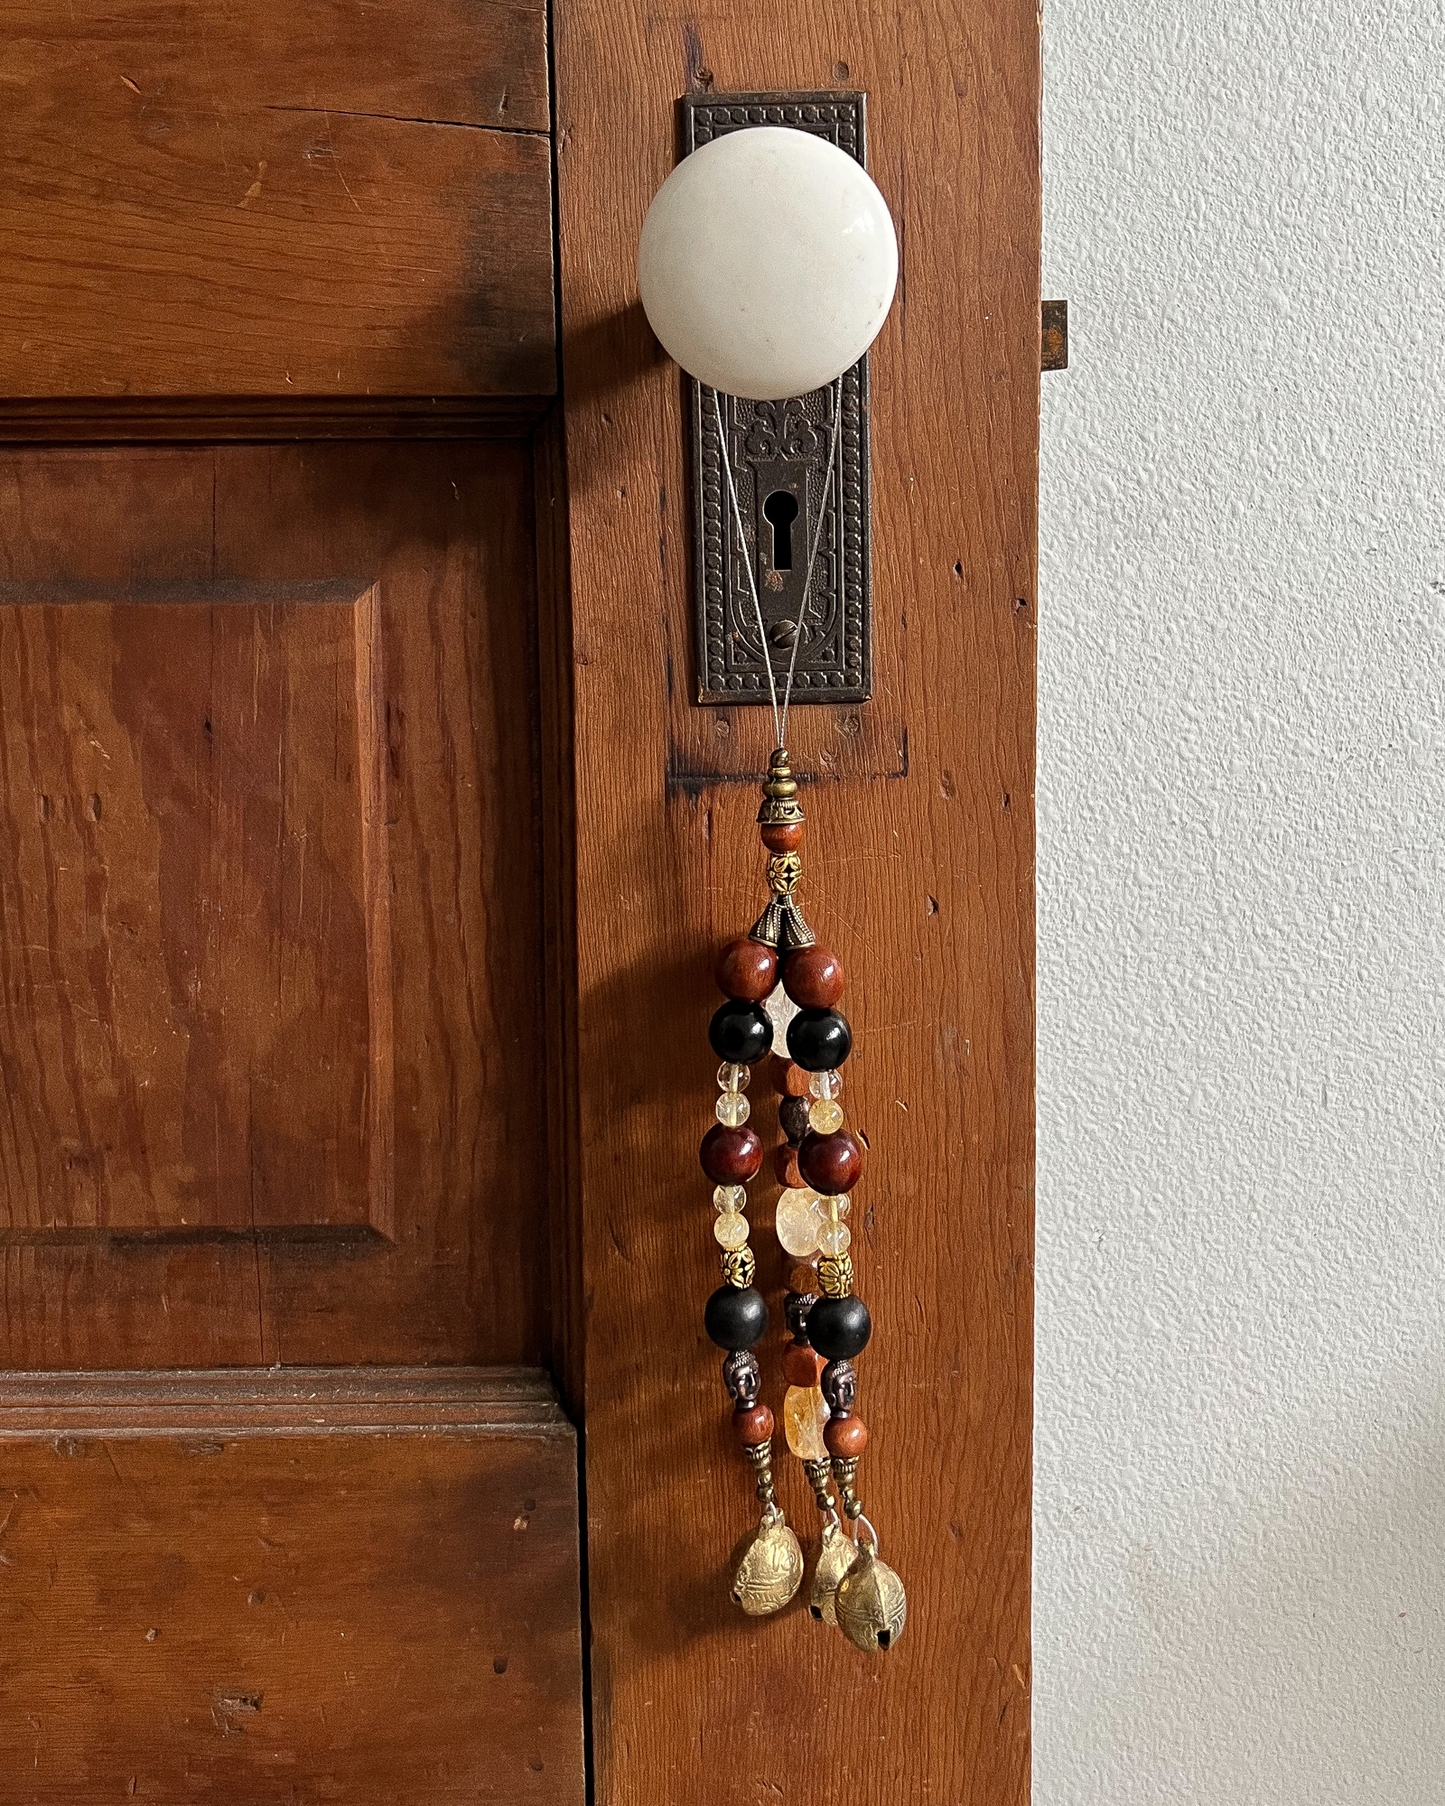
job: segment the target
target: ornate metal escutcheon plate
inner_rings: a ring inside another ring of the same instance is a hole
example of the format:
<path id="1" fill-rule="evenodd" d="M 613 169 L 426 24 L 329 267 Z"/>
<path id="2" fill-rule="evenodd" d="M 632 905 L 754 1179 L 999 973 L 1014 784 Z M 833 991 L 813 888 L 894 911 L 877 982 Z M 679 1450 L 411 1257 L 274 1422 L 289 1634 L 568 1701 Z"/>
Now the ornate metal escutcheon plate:
<path id="1" fill-rule="evenodd" d="M 781 402 L 753 402 L 722 396 L 723 416 L 742 519 L 775 668 L 787 669 L 794 622 L 802 618 L 793 705 L 863 701 L 872 695 L 869 523 L 868 361 L 866 356 L 842 378 L 842 426 L 832 482 L 823 494 L 836 391 L 831 388 Z M 712 390 L 690 379 L 692 410 L 696 647 L 700 704 L 766 704 L 770 696 L 748 576 L 732 525 Z M 685 154 L 725 132 L 761 125 L 788 126 L 825 136 L 859 161 L 865 162 L 865 96 L 861 93 L 695 95 L 682 101 Z M 817 557 L 805 607 L 801 591 L 819 507 L 825 510 Z"/>

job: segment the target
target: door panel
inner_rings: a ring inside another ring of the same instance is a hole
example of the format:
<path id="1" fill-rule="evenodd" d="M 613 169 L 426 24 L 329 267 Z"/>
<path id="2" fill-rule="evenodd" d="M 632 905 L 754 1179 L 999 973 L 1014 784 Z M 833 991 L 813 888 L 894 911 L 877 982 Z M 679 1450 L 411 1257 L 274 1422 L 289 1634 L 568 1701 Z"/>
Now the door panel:
<path id="1" fill-rule="evenodd" d="M 539 1376 L 455 1369 L 340 1378 L 333 1371 L 135 1379 L 112 1376 L 11 1384 L 0 1407 L 3 1682 L 8 1708 L 0 1717 L 0 1799 L 20 1803 L 193 1800 L 442 1803 L 495 1799 L 525 1806 L 581 1806 L 575 1438 Z"/>
<path id="2" fill-rule="evenodd" d="M 539 1362 L 549 1351 L 540 854 L 533 796 L 537 775 L 531 460 L 524 447 L 462 445 L 17 453 L 0 460 L 0 782 L 8 831 L 0 840 L 0 1063 L 0 1243 L 8 1281 L 0 1347 L 11 1368 L 438 1360 Z"/>
<path id="3" fill-rule="evenodd" d="M 4 127 L 0 222 L 6 329 L 0 336 L 0 396 L 32 397 L 551 394 L 555 381 L 545 10 L 541 0 L 443 0 L 437 5 L 298 0 L 282 5 L 85 0 L 66 8 L 25 0 L 5 8 Z"/>

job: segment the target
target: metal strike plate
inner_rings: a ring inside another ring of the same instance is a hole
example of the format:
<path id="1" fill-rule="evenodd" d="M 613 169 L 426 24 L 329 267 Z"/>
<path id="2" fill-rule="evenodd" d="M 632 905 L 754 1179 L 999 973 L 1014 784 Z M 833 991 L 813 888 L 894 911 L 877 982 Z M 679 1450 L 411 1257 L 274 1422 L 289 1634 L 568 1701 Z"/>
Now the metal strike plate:
<path id="1" fill-rule="evenodd" d="M 775 669 L 781 679 L 791 653 L 794 622 L 802 621 L 792 704 L 860 702 L 872 696 L 872 645 L 869 511 L 868 359 L 865 355 L 842 379 L 842 423 L 833 478 L 824 492 L 835 392 L 831 387 L 788 401 L 758 403 L 720 396 L 743 528 Z M 731 513 L 712 390 L 691 380 L 695 557 L 695 632 L 700 704 L 768 704 L 769 690 L 752 593 Z M 809 92 L 692 95 L 682 101 L 683 154 L 725 133 L 763 124 L 816 132 L 865 164 L 865 97 L 862 93 Z M 801 590 L 820 507 L 824 510 L 817 557 L 805 606 Z"/>

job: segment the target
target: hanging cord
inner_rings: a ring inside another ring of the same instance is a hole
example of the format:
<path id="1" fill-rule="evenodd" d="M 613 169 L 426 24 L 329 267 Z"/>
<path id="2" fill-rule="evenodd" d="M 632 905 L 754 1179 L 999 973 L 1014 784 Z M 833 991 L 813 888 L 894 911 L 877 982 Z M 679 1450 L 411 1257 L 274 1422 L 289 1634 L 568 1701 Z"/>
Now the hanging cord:
<path id="1" fill-rule="evenodd" d="M 733 515 L 749 583 L 767 675 L 777 747 L 786 747 L 786 728 L 804 617 L 828 506 L 840 432 L 843 376 L 838 377 L 834 385 L 833 423 L 819 511 L 809 552 L 780 710 L 775 673 L 769 647 L 754 567 L 755 559 L 749 552 L 731 463 L 727 432 L 718 392 L 713 390 L 714 409 L 718 427 L 720 448 Z"/>

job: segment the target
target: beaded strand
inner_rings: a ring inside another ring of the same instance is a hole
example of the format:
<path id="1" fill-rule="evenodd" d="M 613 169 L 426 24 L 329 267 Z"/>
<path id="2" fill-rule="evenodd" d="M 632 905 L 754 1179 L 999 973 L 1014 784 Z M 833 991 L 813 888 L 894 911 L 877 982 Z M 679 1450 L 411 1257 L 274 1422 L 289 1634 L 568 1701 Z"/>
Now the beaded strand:
<path id="1" fill-rule="evenodd" d="M 777 1503 L 772 1467 L 773 1413 L 760 1399 L 761 1374 L 753 1349 L 769 1327 L 768 1306 L 755 1285 L 756 1261 L 748 1242 L 745 1186 L 761 1169 L 763 1153 L 746 1094 L 754 1066 L 775 1043 L 774 1019 L 764 1007 L 780 983 L 793 1012 L 786 1026 L 787 1058 L 775 1053 L 770 1064 L 784 1139 L 773 1159 L 780 1187 L 774 1226 L 784 1251 L 794 1259 L 784 1310 L 792 1338 L 785 1351 L 783 1425 L 788 1447 L 804 1466 L 822 1521 L 822 1547 L 809 1597 L 813 1617 L 841 1627 L 864 1650 L 887 1650 L 903 1631 L 907 1605 L 898 1576 L 879 1559 L 877 1537 L 864 1513 L 855 1482 L 869 1431 L 854 1410 L 858 1385 L 853 1362 L 871 1339 L 871 1316 L 855 1292 L 850 1230 L 851 1192 L 863 1174 L 864 1149 L 846 1126 L 841 1068 L 853 1049 L 851 1028 L 837 1007 L 845 979 L 837 957 L 818 945 L 796 902 L 804 819 L 785 751 L 773 754 L 758 820 L 768 859 L 769 905 L 747 936 L 727 944 L 718 960 L 715 975 L 726 1000 L 712 1017 L 708 1037 L 719 1059 L 717 1121 L 702 1140 L 702 1165 L 715 1184 L 715 1237 L 723 1252 L 723 1283 L 707 1302 L 704 1328 L 726 1353 L 723 1374 L 738 1439 L 753 1468 L 763 1516 L 737 1568 L 732 1596 L 750 1614 L 773 1612 L 792 1599 L 804 1571 L 801 1550 Z M 834 1487 L 853 1536 L 843 1534 Z"/>

